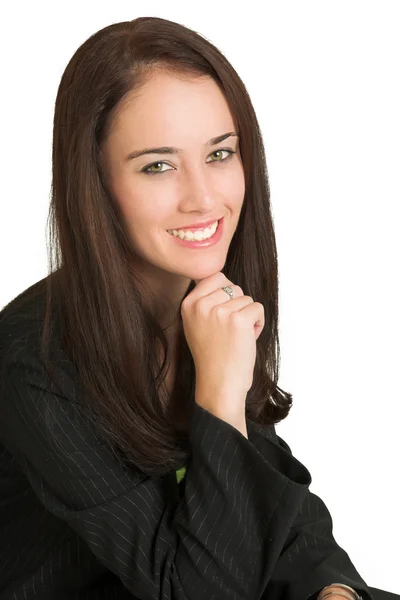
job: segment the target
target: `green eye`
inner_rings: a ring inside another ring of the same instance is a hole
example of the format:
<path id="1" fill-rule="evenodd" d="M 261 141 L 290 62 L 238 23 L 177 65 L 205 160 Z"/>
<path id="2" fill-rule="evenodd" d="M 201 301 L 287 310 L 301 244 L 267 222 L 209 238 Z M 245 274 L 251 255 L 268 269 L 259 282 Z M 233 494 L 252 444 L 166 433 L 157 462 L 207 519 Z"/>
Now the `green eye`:
<path id="1" fill-rule="evenodd" d="M 160 165 L 165 165 L 169 166 L 167 162 L 162 161 L 158 161 L 147 166 L 140 171 L 148 175 L 154 175 L 161 174 L 174 169 L 158 170 L 150 170 L 154 167 Z M 210 154 L 212 156 L 222 152 L 227 152 L 228 156 L 219 160 L 212 160 L 208 162 L 218 162 L 222 163 L 227 161 L 233 158 L 233 155 L 237 153 L 229 149 L 220 149 Z"/>
<path id="2" fill-rule="evenodd" d="M 156 163 L 154 163 L 148 167 L 150 169 L 155 166 L 164 164 L 166 163 L 160 162 Z M 160 171 L 150 171 L 150 173 L 157 173 Z"/>
<path id="3" fill-rule="evenodd" d="M 223 152 L 223 150 L 218 150 L 214 152 L 210 155 L 210 156 L 214 155 L 218 153 Z M 221 159 L 224 160 L 226 159 Z M 214 162 L 213 160 L 212 162 Z"/>

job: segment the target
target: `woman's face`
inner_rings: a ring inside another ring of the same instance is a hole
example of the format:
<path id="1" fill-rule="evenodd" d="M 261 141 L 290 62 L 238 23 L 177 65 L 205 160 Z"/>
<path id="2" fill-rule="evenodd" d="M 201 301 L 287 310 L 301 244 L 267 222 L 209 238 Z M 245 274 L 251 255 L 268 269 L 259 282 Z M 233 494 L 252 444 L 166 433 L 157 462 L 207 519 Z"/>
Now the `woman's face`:
<path id="1" fill-rule="evenodd" d="M 208 77 L 185 81 L 160 71 L 149 80 L 134 100 L 127 98 L 113 120 L 109 136 L 103 148 L 109 187 L 124 221 L 124 227 L 131 243 L 133 263 L 150 282 L 162 282 L 164 291 L 167 285 L 176 289 L 186 287 L 192 279 L 201 279 L 223 270 L 229 246 L 238 222 L 244 198 L 245 189 L 244 174 L 237 137 L 231 136 L 213 145 L 207 144 L 211 139 L 236 130 L 230 110 L 222 93 L 214 81 Z M 201 248 L 180 245 L 167 230 L 183 228 L 196 223 L 224 218 L 222 237 L 216 244 Z M 176 147 L 180 152 L 164 153 L 153 151 L 131 159 L 127 156 L 147 148 Z"/>

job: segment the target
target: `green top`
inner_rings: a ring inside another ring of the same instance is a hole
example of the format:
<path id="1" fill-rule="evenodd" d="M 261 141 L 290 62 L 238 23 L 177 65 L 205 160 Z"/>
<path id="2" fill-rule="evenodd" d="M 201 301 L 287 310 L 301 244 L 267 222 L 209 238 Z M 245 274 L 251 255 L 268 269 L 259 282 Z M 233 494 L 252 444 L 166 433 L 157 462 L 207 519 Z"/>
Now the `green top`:
<path id="1" fill-rule="evenodd" d="M 185 466 L 177 470 L 176 471 L 176 475 L 178 484 L 179 484 L 181 480 L 185 477 L 186 470 L 186 466 Z"/>

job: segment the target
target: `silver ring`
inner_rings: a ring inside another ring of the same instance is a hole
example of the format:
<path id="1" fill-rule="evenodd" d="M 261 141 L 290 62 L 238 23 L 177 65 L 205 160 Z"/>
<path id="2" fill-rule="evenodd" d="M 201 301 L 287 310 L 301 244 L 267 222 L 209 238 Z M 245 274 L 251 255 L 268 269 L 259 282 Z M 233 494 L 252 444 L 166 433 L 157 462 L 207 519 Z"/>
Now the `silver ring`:
<path id="1" fill-rule="evenodd" d="M 234 299 L 233 292 L 232 288 L 230 286 L 227 286 L 220 288 L 227 293 L 230 297 L 230 299 Z"/>

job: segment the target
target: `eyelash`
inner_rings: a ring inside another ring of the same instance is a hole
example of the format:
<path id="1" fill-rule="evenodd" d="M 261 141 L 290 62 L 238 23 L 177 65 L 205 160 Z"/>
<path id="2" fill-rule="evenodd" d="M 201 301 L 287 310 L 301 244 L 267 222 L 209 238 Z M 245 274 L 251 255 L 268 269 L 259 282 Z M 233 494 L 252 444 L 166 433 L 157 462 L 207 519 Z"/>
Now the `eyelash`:
<path id="1" fill-rule="evenodd" d="M 163 174 L 169 171 L 169 170 L 165 171 L 155 172 L 148 171 L 149 168 L 154 165 L 163 164 L 169 164 L 164 161 L 158 161 L 148 165 L 141 170 L 144 174 L 149 175 L 158 175 Z M 228 161 L 233 158 L 233 155 L 237 153 L 236 152 L 229 149 L 218 149 L 210 154 L 210 157 L 213 153 L 214 154 L 217 152 L 222 152 L 224 151 L 229 153 L 227 157 L 218 161 L 210 161 L 213 163 L 219 163 Z"/>

